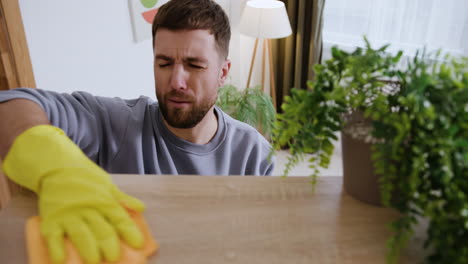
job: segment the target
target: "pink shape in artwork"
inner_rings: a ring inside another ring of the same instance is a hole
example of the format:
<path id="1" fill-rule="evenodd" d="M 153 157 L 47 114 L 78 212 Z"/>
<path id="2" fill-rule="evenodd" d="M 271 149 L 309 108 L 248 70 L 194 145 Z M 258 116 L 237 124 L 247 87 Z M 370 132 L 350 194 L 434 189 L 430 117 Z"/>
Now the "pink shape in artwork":
<path id="1" fill-rule="evenodd" d="M 158 8 L 154 9 L 153 9 L 142 13 L 143 18 L 144 18 L 147 23 L 152 24 L 155 16 L 157 14 L 158 10 Z"/>

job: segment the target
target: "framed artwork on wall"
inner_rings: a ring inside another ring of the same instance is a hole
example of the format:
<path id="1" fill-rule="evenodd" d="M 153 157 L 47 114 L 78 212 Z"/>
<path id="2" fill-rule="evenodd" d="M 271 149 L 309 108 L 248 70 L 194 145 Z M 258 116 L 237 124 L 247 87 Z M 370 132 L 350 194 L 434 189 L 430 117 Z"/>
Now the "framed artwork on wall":
<path id="1" fill-rule="evenodd" d="M 153 19 L 157 12 L 160 6 L 171 0 L 129 0 L 129 8 L 132 26 L 133 32 L 134 41 L 139 42 L 151 38 L 151 27 Z"/>

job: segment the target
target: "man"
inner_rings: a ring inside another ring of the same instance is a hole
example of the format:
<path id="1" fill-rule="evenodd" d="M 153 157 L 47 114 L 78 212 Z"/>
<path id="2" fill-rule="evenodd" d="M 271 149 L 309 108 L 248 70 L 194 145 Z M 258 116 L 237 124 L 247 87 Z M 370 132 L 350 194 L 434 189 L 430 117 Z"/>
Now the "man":
<path id="1" fill-rule="evenodd" d="M 214 106 L 217 96 L 217 89 L 224 84 L 231 65 L 227 58 L 230 35 L 229 21 L 221 7 L 211 0 L 172 0 L 160 8 L 153 25 L 154 63 L 157 103 L 145 97 L 133 100 L 97 97 L 81 91 L 68 95 L 34 89 L 22 89 L 0 92 L 0 156 L 3 161 L 3 171 L 14 181 L 36 192 L 39 197 L 39 209 L 42 221 L 41 231 L 47 241 L 51 255 L 56 263 L 64 260 L 63 238 L 66 234 L 75 245 L 83 258 L 90 263 L 97 263 L 102 259 L 113 261 L 119 258 L 119 236 L 133 247 L 140 247 L 143 242 L 142 236 L 121 206 L 140 211 L 145 207 L 140 201 L 121 192 L 111 181 L 108 173 L 229 175 L 271 175 L 274 164 L 267 159 L 271 146 L 254 128 L 233 119 Z"/>

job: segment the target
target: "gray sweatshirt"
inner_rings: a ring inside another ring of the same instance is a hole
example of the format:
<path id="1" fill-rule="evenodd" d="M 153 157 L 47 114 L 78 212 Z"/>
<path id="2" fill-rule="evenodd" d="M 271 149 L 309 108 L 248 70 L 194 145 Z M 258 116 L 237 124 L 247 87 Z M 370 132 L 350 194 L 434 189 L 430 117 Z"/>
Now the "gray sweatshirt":
<path id="1" fill-rule="evenodd" d="M 12 90 L 0 92 L 0 102 L 21 98 L 33 101 L 40 105 L 47 114 L 51 124 L 60 128 L 78 145 L 89 158 L 110 173 L 153 174 L 171 174 L 224 175 L 271 175 L 274 167 L 274 161 L 267 160 L 271 147 L 267 140 L 251 126 L 233 119 L 216 106 L 215 110 L 218 120 L 218 129 L 215 136 L 208 144 L 200 145 L 179 138 L 169 131 L 162 121 L 162 117 L 157 103 L 146 97 L 130 100 L 125 100 L 118 98 L 97 97 L 85 92 L 75 92 L 71 94 L 63 94 L 37 89 L 21 88 Z"/>

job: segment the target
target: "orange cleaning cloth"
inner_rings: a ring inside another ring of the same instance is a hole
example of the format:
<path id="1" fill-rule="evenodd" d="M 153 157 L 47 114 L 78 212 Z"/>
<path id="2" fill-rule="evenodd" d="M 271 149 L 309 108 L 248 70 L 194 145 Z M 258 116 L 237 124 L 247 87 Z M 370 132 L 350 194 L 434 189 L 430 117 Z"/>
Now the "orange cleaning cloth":
<path id="1" fill-rule="evenodd" d="M 145 242 L 143 248 L 139 249 L 134 249 L 122 242 L 121 243 L 121 258 L 116 262 L 101 262 L 107 264 L 143 264 L 147 263 L 147 257 L 155 253 L 159 248 L 158 241 L 154 240 L 142 215 L 139 213 L 133 211 L 129 211 L 129 213 L 139 228 L 143 233 Z M 26 224 L 26 240 L 29 259 L 29 264 L 53 264 L 53 263 L 49 256 L 46 242 L 40 232 L 40 219 L 38 215 L 33 217 L 29 218 Z M 77 251 L 69 240 L 65 239 L 66 260 L 64 264 L 86 264 L 81 259 Z"/>

